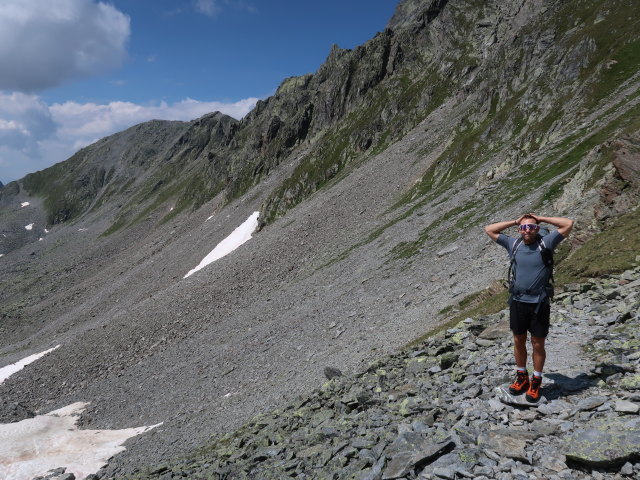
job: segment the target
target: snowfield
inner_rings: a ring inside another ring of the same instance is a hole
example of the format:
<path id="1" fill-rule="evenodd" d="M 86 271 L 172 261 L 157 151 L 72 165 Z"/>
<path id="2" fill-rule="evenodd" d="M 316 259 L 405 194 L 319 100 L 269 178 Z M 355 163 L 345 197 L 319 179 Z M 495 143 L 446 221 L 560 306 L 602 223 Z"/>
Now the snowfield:
<path id="1" fill-rule="evenodd" d="M 244 222 L 222 241 L 202 260 L 198 266 L 188 272 L 183 278 L 186 278 L 208 265 L 230 253 L 252 238 L 252 234 L 258 226 L 258 219 L 259 213 L 257 210 Z"/>
<path id="2" fill-rule="evenodd" d="M 79 430 L 76 425 L 79 415 L 89 403 L 77 402 L 66 407 L 32 418 L 7 424 L 0 424 L 0 480 L 29 480 L 54 468 L 65 467 L 67 473 L 73 473 L 78 480 L 96 472 L 107 463 L 107 459 L 127 449 L 122 444 L 129 438 L 146 432 L 162 424 L 117 430 Z M 60 346 L 45 351 L 25 358 L 13 364 L 0 368 L 0 384 L 4 382 L 7 378 Z"/>
<path id="3" fill-rule="evenodd" d="M 0 425 L 0 477 L 4 480 L 29 480 L 50 470 L 62 466 L 66 468 L 66 473 L 73 473 L 78 480 L 96 472 L 107 463 L 107 459 L 127 449 L 122 444 L 129 438 L 146 432 L 160 425 L 148 426 L 118 430 L 79 430 L 76 425 L 79 415 L 88 404 L 80 401 L 68 406 L 43 415 L 13 423 Z"/>
<path id="4" fill-rule="evenodd" d="M 13 364 L 0 368 L 0 384 L 4 382 L 8 377 L 21 370 L 27 365 L 37 360 L 50 352 L 55 350 L 61 346 L 57 344 L 57 346 L 43 352 L 31 355 Z"/>

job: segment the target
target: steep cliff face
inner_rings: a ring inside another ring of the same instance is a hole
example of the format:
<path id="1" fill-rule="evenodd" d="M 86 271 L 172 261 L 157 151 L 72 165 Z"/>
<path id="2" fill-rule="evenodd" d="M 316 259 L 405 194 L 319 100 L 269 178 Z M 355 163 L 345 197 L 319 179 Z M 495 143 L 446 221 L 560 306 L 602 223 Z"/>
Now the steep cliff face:
<path id="1" fill-rule="evenodd" d="M 138 463 L 196 449 L 214 434 L 239 426 L 247 417 L 316 387 L 327 364 L 352 371 L 381 353 L 395 350 L 443 320 L 444 313 L 504 274 L 504 257 L 479 228 L 492 221 L 516 218 L 525 211 L 576 217 L 578 225 L 558 258 L 578 272 L 622 271 L 635 257 L 638 195 L 638 158 L 640 131 L 640 31 L 633 1 L 404 0 L 384 31 L 353 51 L 334 47 L 315 73 L 284 80 L 277 91 L 239 122 L 216 112 L 191 122 L 149 122 L 99 141 L 63 163 L 0 189 L 0 281 L 0 354 L 5 365 L 55 341 L 64 345 L 0 389 L 3 397 L 36 411 L 82 399 L 93 402 L 82 422 L 92 426 L 166 423 L 152 438 L 139 438 L 113 466 L 113 472 L 131 471 Z M 260 210 L 262 229 L 237 251 L 184 280 L 183 275 L 256 210 Z M 615 238 L 619 245 L 596 262 L 585 252 L 604 249 Z"/>

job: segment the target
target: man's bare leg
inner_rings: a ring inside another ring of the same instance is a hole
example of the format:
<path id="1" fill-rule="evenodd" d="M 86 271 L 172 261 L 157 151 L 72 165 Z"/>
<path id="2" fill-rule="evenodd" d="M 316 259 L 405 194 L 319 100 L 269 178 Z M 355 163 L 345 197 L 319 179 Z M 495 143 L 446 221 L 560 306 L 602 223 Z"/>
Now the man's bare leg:
<path id="1" fill-rule="evenodd" d="M 546 338 L 544 337 L 539 337 L 531 336 L 532 349 L 533 349 L 532 355 L 534 370 L 538 372 L 542 372 L 543 370 L 546 358 L 545 342 Z"/>
<path id="2" fill-rule="evenodd" d="M 527 333 L 519 335 L 514 334 L 514 354 L 517 367 L 522 368 L 526 368 L 527 356 L 527 347 L 526 349 Z"/>

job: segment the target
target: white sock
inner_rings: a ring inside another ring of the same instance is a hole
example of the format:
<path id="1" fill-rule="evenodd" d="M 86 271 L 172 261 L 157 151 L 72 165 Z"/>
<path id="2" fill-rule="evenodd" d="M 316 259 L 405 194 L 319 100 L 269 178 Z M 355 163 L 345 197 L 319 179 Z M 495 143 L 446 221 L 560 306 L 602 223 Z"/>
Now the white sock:
<path id="1" fill-rule="evenodd" d="M 542 376 L 542 372 L 536 371 L 535 372 L 534 370 L 533 375 L 541 378 Z"/>
<path id="2" fill-rule="evenodd" d="M 521 371 L 526 373 L 527 371 L 526 367 L 517 367 L 517 371 Z"/>

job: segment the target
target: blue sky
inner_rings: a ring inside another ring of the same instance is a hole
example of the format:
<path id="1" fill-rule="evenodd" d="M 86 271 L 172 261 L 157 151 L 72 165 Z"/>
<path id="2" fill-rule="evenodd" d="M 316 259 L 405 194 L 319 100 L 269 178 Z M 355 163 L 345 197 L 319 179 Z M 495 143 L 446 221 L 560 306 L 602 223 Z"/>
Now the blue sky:
<path id="1" fill-rule="evenodd" d="M 220 110 L 238 118 L 247 113 L 258 99 L 271 95 L 284 78 L 315 71 L 325 59 L 333 42 L 344 48 L 354 48 L 385 28 L 398 0 L 327 0 L 320 2 L 285 0 L 118 0 L 108 3 L 91 0 L 4 0 L 0 5 L 0 181 L 6 183 L 65 159 L 78 149 L 102 137 L 151 118 L 188 120 L 213 110 Z"/>

